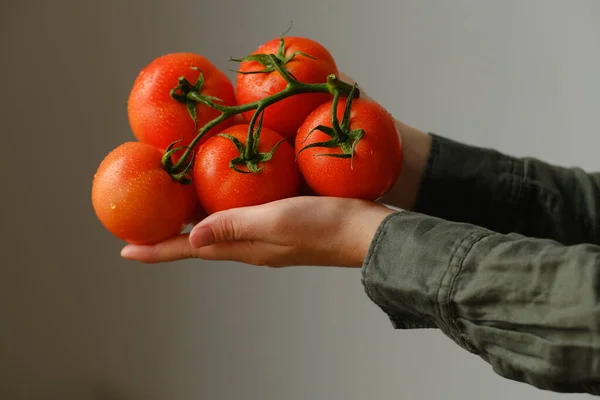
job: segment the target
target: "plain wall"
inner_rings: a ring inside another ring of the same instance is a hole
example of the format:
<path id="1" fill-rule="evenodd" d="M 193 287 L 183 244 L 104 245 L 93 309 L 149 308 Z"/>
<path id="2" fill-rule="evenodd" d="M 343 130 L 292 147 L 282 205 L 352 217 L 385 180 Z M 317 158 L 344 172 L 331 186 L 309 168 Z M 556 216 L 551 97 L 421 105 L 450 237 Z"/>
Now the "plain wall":
<path id="1" fill-rule="evenodd" d="M 272 270 L 229 263 L 183 262 L 149 266 L 120 260 L 121 243 L 100 226 L 91 208 L 90 189 L 95 168 L 108 151 L 133 137 L 127 124 L 126 99 L 136 73 L 153 58 L 167 52 L 194 51 L 207 56 L 221 68 L 230 69 L 229 56 L 243 56 L 294 24 L 291 34 L 308 36 L 328 46 L 342 69 L 356 79 L 369 93 L 405 123 L 468 143 L 493 147 L 512 154 L 535 156 L 557 164 L 599 169 L 600 121 L 600 1 L 504 0 L 413 0 L 313 0 L 29 1 L 5 0 L 0 3 L 1 162 L 0 361 L 0 399 L 117 400 L 255 399 L 260 400 L 341 399 L 551 399 L 563 397 L 498 377 L 484 361 L 464 351 L 437 331 L 394 331 L 386 317 L 364 294 L 358 270 L 303 268 Z"/>

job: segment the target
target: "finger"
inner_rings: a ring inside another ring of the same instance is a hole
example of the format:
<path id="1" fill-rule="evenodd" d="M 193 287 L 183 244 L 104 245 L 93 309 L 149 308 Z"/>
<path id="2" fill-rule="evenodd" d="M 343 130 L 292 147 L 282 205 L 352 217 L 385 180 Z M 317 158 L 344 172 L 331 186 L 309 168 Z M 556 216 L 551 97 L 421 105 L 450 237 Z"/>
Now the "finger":
<path id="1" fill-rule="evenodd" d="M 281 263 L 282 259 L 289 261 L 289 257 L 286 257 L 286 251 L 288 250 L 285 246 L 269 243 L 257 241 L 230 241 L 228 242 L 222 242 L 193 250 L 195 257 L 206 260 L 217 261 L 233 261 L 258 266 L 280 267 L 287 266 Z"/>
<path id="2" fill-rule="evenodd" d="M 128 245 L 122 249 L 121 254 L 123 258 L 150 264 L 176 261 L 194 258 L 215 261 L 233 261 L 260 266 L 281 267 L 278 261 L 284 259 L 286 247 L 267 243 L 248 241 L 222 242 L 196 249 L 190 245 L 187 235 L 181 235 L 152 246 Z"/>
<path id="3" fill-rule="evenodd" d="M 277 235 L 275 227 L 277 220 L 280 216 L 279 207 L 280 202 L 273 202 L 257 206 L 247 207 L 232 209 L 215 213 L 206 218 L 194 227 L 190 233 L 189 240 L 193 247 L 198 248 L 214 244 L 220 242 L 250 240 L 256 240 L 266 242 L 271 242 L 272 238 Z"/>
<path id="4" fill-rule="evenodd" d="M 183 234 L 154 245 L 126 245 L 121 251 L 121 256 L 126 259 L 147 263 L 154 263 L 174 261 L 193 258 L 194 254 L 193 250 L 189 243 L 189 234 Z"/>

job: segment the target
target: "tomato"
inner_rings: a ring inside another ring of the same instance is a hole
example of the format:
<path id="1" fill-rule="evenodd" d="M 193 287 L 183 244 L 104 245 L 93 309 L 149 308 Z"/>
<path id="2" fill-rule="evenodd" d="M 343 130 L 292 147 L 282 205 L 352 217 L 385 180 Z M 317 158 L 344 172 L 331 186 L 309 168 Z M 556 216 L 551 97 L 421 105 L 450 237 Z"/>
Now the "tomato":
<path id="1" fill-rule="evenodd" d="M 111 151 L 100 164 L 93 180 L 91 195 L 93 208 L 97 216 L 106 229 L 115 236 L 131 244 L 154 244 L 179 234 L 184 226 L 191 222 L 198 212 L 198 202 L 193 185 L 185 185 L 177 182 L 162 168 L 161 159 L 164 153 L 150 144 L 139 142 L 126 142 Z"/>
<path id="2" fill-rule="evenodd" d="M 219 104 L 228 105 L 235 105 L 235 97 L 233 84 L 226 75 L 207 59 L 199 55 L 191 53 L 172 53 L 156 58 L 141 71 L 135 80 L 129 96 L 127 105 L 129 122 L 134 135 L 139 141 L 150 144 L 161 149 L 166 149 L 171 143 L 181 140 L 177 146 L 188 145 L 196 135 L 193 119 L 189 112 L 186 104 L 176 100 L 170 95 L 171 90 L 178 86 L 178 79 L 183 76 L 192 86 L 196 83 L 202 70 L 204 81 L 200 93 L 204 95 L 217 97 L 223 101 Z M 196 103 L 195 108 L 199 128 L 220 115 L 220 112 L 203 104 Z M 202 143 L 213 133 L 232 125 L 231 118 L 211 130 L 201 141 Z"/>
<path id="3" fill-rule="evenodd" d="M 304 52 L 316 60 L 297 53 L 286 65 L 287 70 L 299 81 L 305 83 L 325 83 L 329 74 L 338 74 L 338 69 L 332 56 L 327 49 L 317 42 L 310 39 L 298 37 L 284 37 L 285 51 L 283 58 L 289 57 L 296 52 Z M 299 127 L 307 116 L 317 107 L 333 97 L 328 93 L 306 93 L 293 96 L 276 103 L 268 107 L 264 114 L 263 126 L 270 128 L 290 138 L 294 137 Z M 279 92 L 287 86 L 287 82 L 278 71 L 263 73 L 246 73 L 264 70 L 265 66 L 256 61 L 242 61 L 236 79 L 236 100 L 239 105 L 254 102 Z M 252 55 L 261 54 L 278 54 L 280 39 L 276 38 L 260 46 Z M 245 120 L 249 121 L 254 112 L 250 111 L 243 114 Z"/>
<path id="4" fill-rule="evenodd" d="M 295 156 L 292 145 L 281 135 L 270 129 L 263 127 L 260 134 L 258 150 L 262 153 L 268 153 L 279 143 L 270 160 L 258 163 L 258 167 L 263 169 L 258 172 L 243 173 L 236 171 L 230 167 L 230 161 L 240 156 L 240 152 L 230 139 L 219 136 L 212 137 L 198 149 L 193 170 L 193 180 L 201 206 L 209 214 L 219 211 L 239 207 L 258 205 L 285 198 L 297 196 L 300 183 L 300 175 L 295 160 Z M 248 124 L 238 124 L 222 132 L 236 138 L 245 146 L 247 142 Z M 236 167 L 244 171 L 249 171 L 245 165 L 241 165 Z"/>
<path id="5" fill-rule="evenodd" d="M 331 137 L 316 129 L 309 135 L 314 128 L 320 125 L 332 127 L 331 119 L 333 106 L 332 102 L 325 103 L 311 113 L 299 129 L 295 144 L 295 152 L 299 152 L 297 160 L 300 171 L 308 186 L 318 195 L 361 199 L 373 201 L 378 199 L 386 193 L 398 179 L 402 162 L 402 144 L 392 116 L 380 105 L 373 101 L 361 99 L 352 99 L 348 131 L 362 129 L 364 134 L 355 147 L 353 159 L 320 155 L 325 154 L 339 154 L 343 153 L 339 146 L 331 148 L 313 147 L 300 152 L 306 145 L 328 141 Z M 338 104 L 338 120 L 342 122 L 346 100 L 341 98 Z"/>

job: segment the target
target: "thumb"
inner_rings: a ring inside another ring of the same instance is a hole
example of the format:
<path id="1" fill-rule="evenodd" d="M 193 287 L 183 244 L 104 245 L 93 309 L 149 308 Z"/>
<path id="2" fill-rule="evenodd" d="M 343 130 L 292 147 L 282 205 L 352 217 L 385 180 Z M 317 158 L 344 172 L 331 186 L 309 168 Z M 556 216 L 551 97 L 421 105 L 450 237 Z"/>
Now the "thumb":
<path id="1" fill-rule="evenodd" d="M 269 233 L 265 227 L 269 225 L 267 219 L 268 213 L 261 212 L 261 208 L 255 206 L 228 210 L 216 213 L 209 216 L 195 226 L 191 231 L 189 237 L 189 242 L 192 247 L 197 248 L 208 246 L 221 242 L 243 241 L 264 239 Z"/>

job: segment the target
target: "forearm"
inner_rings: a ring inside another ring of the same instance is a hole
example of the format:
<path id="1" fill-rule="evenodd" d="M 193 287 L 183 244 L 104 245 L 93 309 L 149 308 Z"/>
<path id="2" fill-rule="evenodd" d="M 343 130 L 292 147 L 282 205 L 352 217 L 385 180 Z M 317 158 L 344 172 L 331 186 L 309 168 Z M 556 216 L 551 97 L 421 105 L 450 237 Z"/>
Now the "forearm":
<path id="1" fill-rule="evenodd" d="M 399 129 L 404 145 L 405 155 L 401 175 L 396 185 L 382 201 L 387 204 L 453 221 L 470 223 L 502 233 L 516 232 L 529 236 L 557 240 L 564 244 L 585 243 L 600 243 L 600 231 L 595 227 L 600 225 L 600 174 L 586 174 L 582 169 L 557 167 L 535 159 L 512 157 L 491 149 L 470 146 L 433 135 L 429 135 L 399 123 Z"/>
<path id="2" fill-rule="evenodd" d="M 539 388 L 560 392 L 583 392 L 600 394 L 600 305 L 596 288 L 600 286 L 600 247 L 590 245 L 564 246 L 554 241 L 528 238 L 515 234 L 503 235 L 473 225 L 451 222 L 411 212 L 400 212 L 387 218 L 378 230 L 363 267 L 363 283 L 369 296 L 388 316 L 397 329 L 438 328 L 464 348 L 478 355 L 492 366 L 497 373 L 509 379 L 528 383 Z"/>

